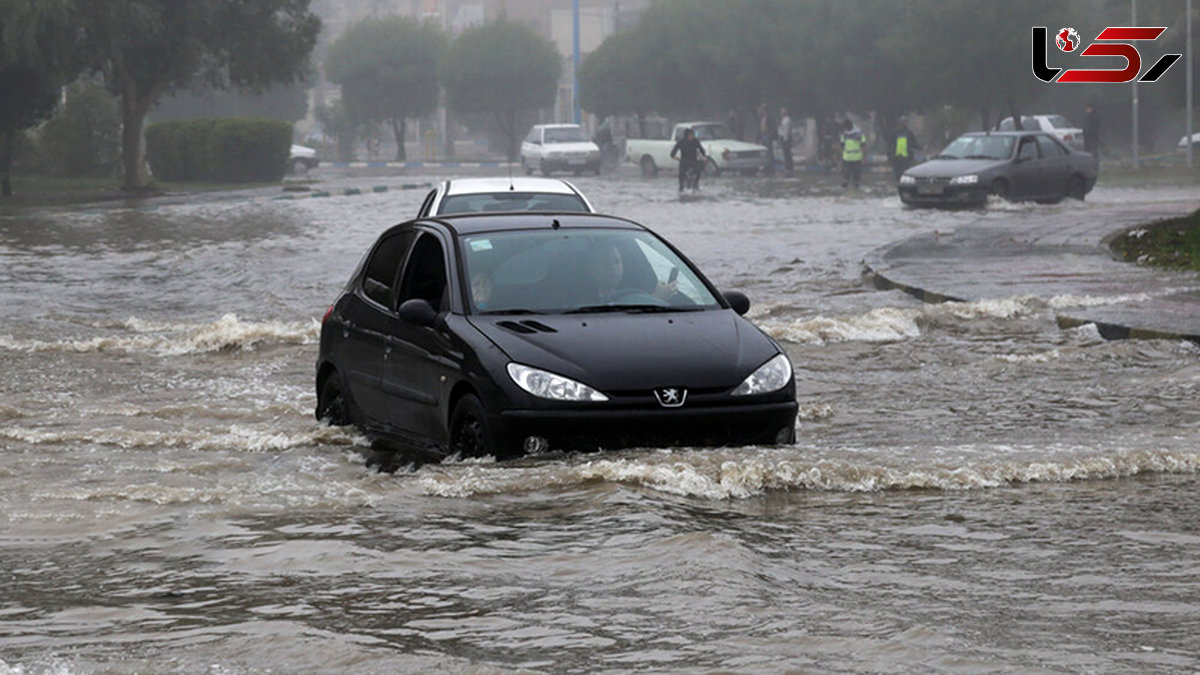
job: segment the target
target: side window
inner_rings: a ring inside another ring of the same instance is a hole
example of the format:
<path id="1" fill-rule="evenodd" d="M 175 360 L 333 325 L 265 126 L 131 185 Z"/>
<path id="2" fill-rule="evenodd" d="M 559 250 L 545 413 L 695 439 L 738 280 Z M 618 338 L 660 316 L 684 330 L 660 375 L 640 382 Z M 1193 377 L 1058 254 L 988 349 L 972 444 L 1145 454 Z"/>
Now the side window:
<path id="1" fill-rule="evenodd" d="M 377 247 L 367 266 L 363 281 L 363 290 L 367 297 L 385 307 L 391 308 L 393 304 L 395 285 L 400 267 L 415 237 L 415 232 L 405 231 L 388 238 Z"/>
<path id="2" fill-rule="evenodd" d="M 1054 139 L 1046 135 L 1041 135 L 1037 137 L 1037 142 L 1040 148 L 1042 156 L 1046 158 L 1051 158 L 1061 156 L 1065 154 L 1063 150 Z"/>
<path id="3" fill-rule="evenodd" d="M 527 142 L 534 144 L 540 144 L 540 129 L 537 127 L 533 127 L 530 131 L 525 140 Z"/>
<path id="4" fill-rule="evenodd" d="M 1038 152 L 1036 143 L 1033 138 L 1026 137 L 1021 140 L 1018 155 L 1018 159 L 1038 159 Z"/>
<path id="5" fill-rule="evenodd" d="M 397 305 L 411 299 L 419 298 L 428 301 L 435 311 L 441 311 L 445 304 L 447 284 L 447 276 L 443 248 L 439 240 L 432 234 L 424 233 L 418 239 L 406 264 L 400 289 Z"/>

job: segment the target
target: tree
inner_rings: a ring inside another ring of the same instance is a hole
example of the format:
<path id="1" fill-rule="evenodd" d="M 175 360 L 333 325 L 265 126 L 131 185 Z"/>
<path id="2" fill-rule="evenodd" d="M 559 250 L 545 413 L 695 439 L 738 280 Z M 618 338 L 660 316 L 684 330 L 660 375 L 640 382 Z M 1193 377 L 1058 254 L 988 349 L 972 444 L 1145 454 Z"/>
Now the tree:
<path id="1" fill-rule="evenodd" d="M 49 1 L 37 5 L 6 0 L 0 0 L 0 196 L 11 196 L 11 170 L 17 134 L 45 119 L 53 112 L 58 100 L 59 87 L 72 77 L 69 46 L 74 35 L 70 22 L 70 14 L 61 3 Z"/>
<path id="2" fill-rule="evenodd" d="M 419 22 L 407 17 L 391 17 L 383 19 L 368 19 L 353 25 L 333 42 L 325 63 L 326 74 L 331 81 L 341 86 L 343 103 L 352 118 L 367 123 L 390 122 L 397 146 L 396 160 L 406 160 L 404 140 L 407 119 L 428 116 L 436 111 L 439 101 L 438 62 L 446 44 L 444 34 L 431 22 Z"/>
<path id="3" fill-rule="evenodd" d="M 525 25 L 502 17 L 497 21 L 464 31 L 453 42 L 447 54 L 442 73 L 449 107 L 459 113 L 486 113 L 492 115 L 508 140 L 507 157 L 511 161 L 517 157 L 518 116 L 521 111 L 548 107 L 553 105 L 561 69 L 561 58 L 553 44 Z"/>
<path id="4" fill-rule="evenodd" d="M 319 18 L 308 10 L 308 0 L 139 0 L 76 0 L 73 17 L 85 36 L 80 47 L 95 67 L 103 72 L 110 88 L 121 98 L 123 186 L 126 190 L 140 190 L 150 182 L 144 166 L 143 128 L 146 115 L 163 94 L 200 80 L 217 89 L 233 87 L 257 92 L 274 82 L 287 84 L 302 78 L 307 69 L 307 58 L 315 44 L 320 25 Z"/>
<path id="5" fill-rule="evenodd" d="M 602 117 L 626 114 L 642 116 L 654 110 L 656 101 L 652 84 L 645 67 L 650 61 L 643 52 L 646 42 L 639 31 L 633 30 L 611 36 L 582 60 L 579 72 L 579 92 L 581 107 Z"/>

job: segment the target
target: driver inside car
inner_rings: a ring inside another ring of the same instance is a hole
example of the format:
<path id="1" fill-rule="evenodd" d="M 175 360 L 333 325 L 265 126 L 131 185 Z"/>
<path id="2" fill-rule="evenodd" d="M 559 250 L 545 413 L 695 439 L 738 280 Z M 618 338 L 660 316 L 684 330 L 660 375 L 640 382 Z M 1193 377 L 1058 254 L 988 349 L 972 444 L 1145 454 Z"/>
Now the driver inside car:
<path id="1" fill-rule="evenodd" d="M 625 275 L 623 257 L 618 247 L 612 244 L 601 244 L 591 248 L 587 257 L 586 270 L 595 291 L 594 300 L 600 303 L 614 303 L 624 298 L 636 300 L 636 295 L 647 295 L 647 290 L 621 285 Z M 660 301 L 666 301 L 676 293 L 676 281 L 665 282 L 656 279 L 655 287 L 648 295 Z"/>

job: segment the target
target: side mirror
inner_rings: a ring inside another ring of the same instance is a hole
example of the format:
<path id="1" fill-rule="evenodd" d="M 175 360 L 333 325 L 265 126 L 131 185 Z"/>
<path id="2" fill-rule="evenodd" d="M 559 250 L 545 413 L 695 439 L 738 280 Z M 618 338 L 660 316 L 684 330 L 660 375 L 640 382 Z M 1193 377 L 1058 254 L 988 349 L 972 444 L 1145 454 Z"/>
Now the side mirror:
<path id="1" fill-rule="evenodd" d="M 435 325 L 437 318 L 437 313 L 432 306 L 427 300 L 420 298 L 415 298 L 406 301 L 401 304 L 398 310 L 398 315 L 401 320 L 421 326 L 432 327 Z"/>
<path id="2" fill-rule="evenodd" d="M 739 291 L 728 291 L 723 293 L 725 300 L 736 313 L 740 315 L 745 315 L 749 310 L 751 305 L 750 301 L 746 295 Z"/>

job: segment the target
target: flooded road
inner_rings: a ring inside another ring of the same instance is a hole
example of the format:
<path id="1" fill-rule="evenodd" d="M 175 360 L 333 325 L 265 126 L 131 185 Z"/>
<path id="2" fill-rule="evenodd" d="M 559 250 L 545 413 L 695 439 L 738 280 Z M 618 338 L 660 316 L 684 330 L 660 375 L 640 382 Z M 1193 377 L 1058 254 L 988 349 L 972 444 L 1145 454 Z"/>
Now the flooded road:
<path id="1" fill-rule="evenodd" d="M 379 231 L 416 213 L 425 189 L 370 191 L 372 184 L 431 183 L 441 176 L 345 180 L 365 194 L 277 201 L 276 193 L 0 215 L 0 369 L 0 674 L 176 672 L 787 671 L 1195 671 L 1200 668 L 1200 504 L 1200 348 L 1180 341 L 1102 341 L 1093 327 L 1059 330 L 1053 309 L 1107 301 L 1097 297 L 1010 297 L 932 306 L 863 284 L 861 261 L 868 252 L 899 239 L 973 223 L 1126 203 L 1193 199 L 1191 190 L 1098 188 L 1085 204 L 997 205 L 985 213 L 907 211 L 883 184 L 851 197 L 795 180 L 710 179 L 697 200 L 679 201 L 673 179 L 644 180 L 630 172 L 575 181 L 600 211 L 629 217 L 657 230 L 690 256 L 719 287 L 746 291 L 754 303 L 750 317 L 784 344 L 796 367 L 800 415 L 796 446 L 709 450 L 648 449 L 509 462 L 472 461 L 380 474 L 365 468 L 360 435 L 314 422 L 312 382 L 319 318 Z"/>

